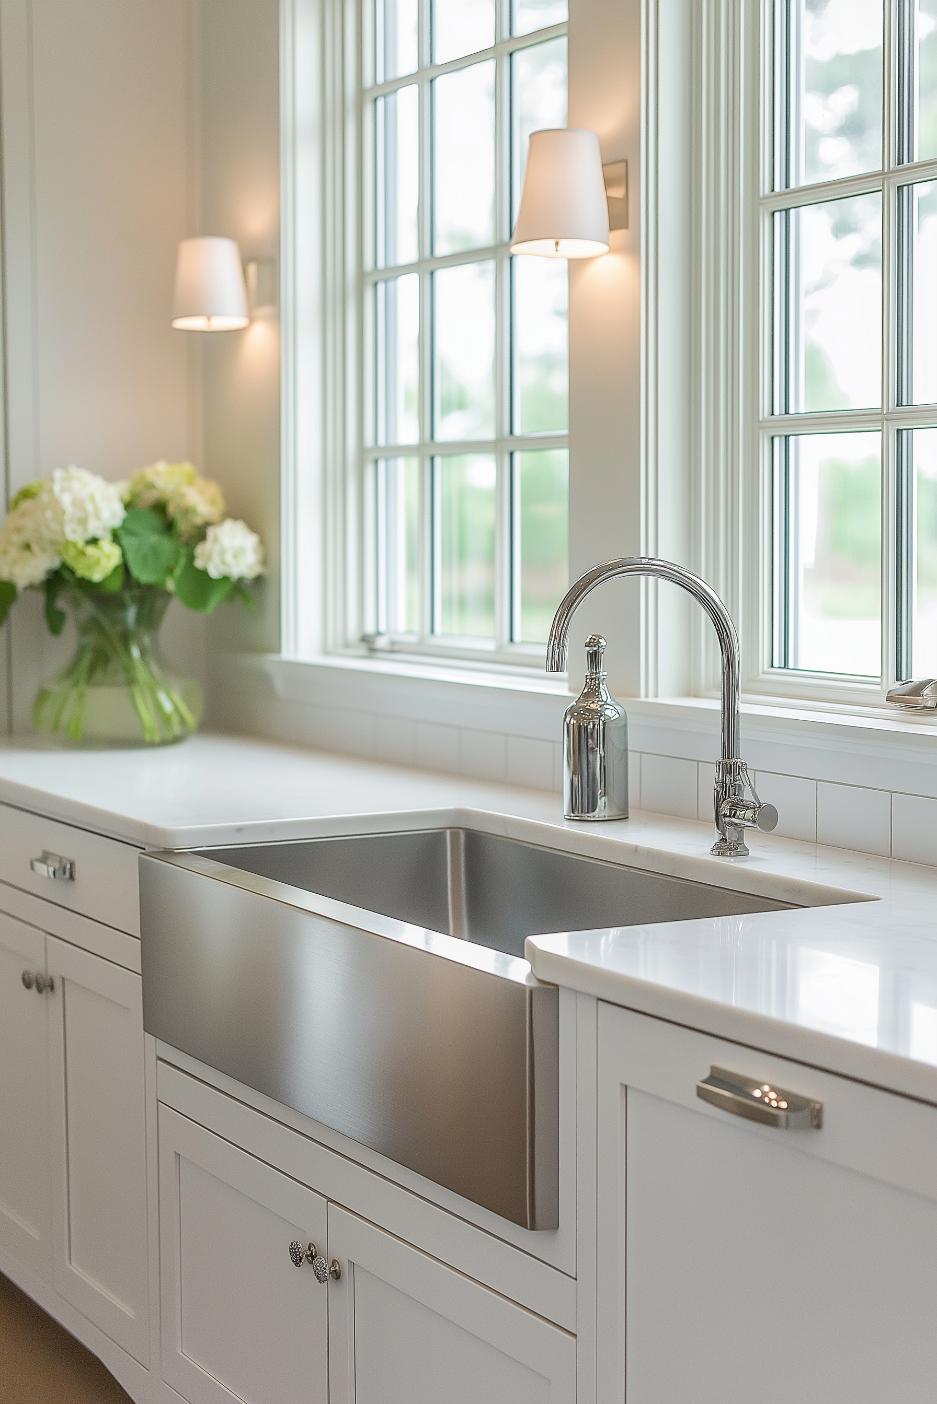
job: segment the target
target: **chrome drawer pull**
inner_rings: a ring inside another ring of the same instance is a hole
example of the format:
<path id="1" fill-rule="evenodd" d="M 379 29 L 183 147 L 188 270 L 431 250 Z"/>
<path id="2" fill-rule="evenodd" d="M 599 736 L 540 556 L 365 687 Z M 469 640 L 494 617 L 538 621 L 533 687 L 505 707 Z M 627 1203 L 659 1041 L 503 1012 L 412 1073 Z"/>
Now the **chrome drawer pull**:
<path id="1" fill-rule="evenodd" d="M 822 1103 L 808 1099 L 768 1083 L 755 1081 L 713 1065 L 708 1076 L 696 1084 L 697 1096 L 714 1107 L 760 1124 L 781 1129 L 820 1129 L 822 1122 Z"/>
<path id="2" fill-rule="evenodd" d="M 72 859 L 43 850 L 40 856 L 30 860 L 30 869 L 35 874 L 49 879 L 70 882 L 75 880 L 75 863 Z"/>

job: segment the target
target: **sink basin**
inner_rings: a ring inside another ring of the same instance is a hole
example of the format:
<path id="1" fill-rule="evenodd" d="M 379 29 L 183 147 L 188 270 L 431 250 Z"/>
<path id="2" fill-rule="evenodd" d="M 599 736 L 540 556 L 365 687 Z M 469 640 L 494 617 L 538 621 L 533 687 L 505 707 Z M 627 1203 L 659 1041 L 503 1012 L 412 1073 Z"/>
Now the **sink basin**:
<path id="1" fill-rule="evenodd" d="M 782 902 L 584 857 L 445 823 L 430 828 L 140 856 L 144 1026 L 153 1036 L 527 1229 L 555 1229 L 558 1220 L 559 998 L 556 988 L 536 982 L 522 953 L 526 935 L 785 909 Z"/>
<path id="2" fill-rule="evenodd" d="M 466 828 L 444 828 L 405 832 L 358 835 L 203 851 L 203 855 L 233 868 L 521 958 L 528 935 L 780 910 L 790 905 L 778 901 L 636 869 Z"/>

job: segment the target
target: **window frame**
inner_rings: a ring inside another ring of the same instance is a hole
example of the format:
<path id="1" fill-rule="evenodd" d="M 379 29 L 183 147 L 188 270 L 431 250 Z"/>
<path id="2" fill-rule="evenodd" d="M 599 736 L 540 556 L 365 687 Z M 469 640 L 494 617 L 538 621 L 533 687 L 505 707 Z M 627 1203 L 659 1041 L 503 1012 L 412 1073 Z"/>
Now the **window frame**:
<path id="1" fill-rule="evenodd" d="M 334 583 L 344 577 L 350 588 L 346 609 L 332 613 L 326 647 L 434 664 L 524 672 L 543 666 L 544 645 L 511 640 L 518 550 L 515 454 L 541 450 L 569 451 L 570 431 L 514 433 L 510 357 L 514 312 L 514 258 L 509 251 L 509 236 L 486 247 L 447 254 L 431 253 L 431 199 L 423 199 L 420 212 L 422 253 L 406 264 L 380 267 L 371 241 L 377 214 L 372 197 L 374 154 L 367 115 L 375 100 L 410 84 L 417 85 L 421 178 L 433 173 L 431 89 L 435 79 L 494 59 L 496 115 L 495 201 L 499 221 L 511 192 L 511 101 L 509 68 L 514 54 L 569 35 L 568 21 L 516 36 L 510 36 L 510 0 L 496 0 L 496 41 L 491 47 L 444 62 L 433 62 L 430 50 L 430 0 L 419 0 L 418 68 L 413 72 L 370 84 L 365 75 L 375 72 L 374 4 L 361 0 L 346 30 L 344 162 L 357 172 L 355 206 L 361 217 L 352 223 L 345 207 L 345 280 L 359 335 L 347 356 L 344 406 L 347 440 L 345 463 L 350 482 L 338 490 L 344 502 L 343 561 L 335 557 L 329 572 Z M 464 454 L 492 455 L 496 460 L 495 589 L 495 637 L 492 644 L 432 634 L 432 598 L 424 599 L 422 634 L 397 638 L 380 630 L 377 573 L 383 549 L 372 535 L 378 525 L 376 464 L 415 457 L 421 464 L 425 529 L 423 575 L 432 590 L 435 571 L 431 557 L 438 542 L 431 524 L 433 464 L 441 458 Z M 433 317 L 431 282 L 434 271 L 484 262 L 493 264 L 497 339 L 495 349 L 495 432 L 491 439 L 459 441 L 422 438 L 415 444 L 378 445 L 367 424 L 377 390 L 377 348 L 370 325 L 369 304 L 378 283 L 413 273 L 420 279 L 420 427 L 431 428 L 433 408 Z"/>
<path id="2" fill-rule="evenodd" d="M 937 405 L 899 404 L 898 238 L 897 203 L 900 188 L 937 177 L 937 158 L 899 164 L 899 98 L 896 59 L 897 31 L 905 0 L 887 0 L 883 49 L 883 164 L 879 171 L 775 190 L 774 84 L 780 80 L 781 57 L 775 52 L 775 0 L 716 0 L 705 15 L 697 11 L 697 110 L 701 135 L 695 200 L 701 275 L 712 269 L 717 291 L 709 294 L 700 275 L 694 311 L 696 356 L 694 378 L 698 388 L 696 482 L 696 544 L 702 571 L 719 587 L 738 620 L 742 641 L 743 689 L 754 701 L 839 707 L 851 711 L 882 706 L 887 691 L 909 667 L 904 610 L 909 610 L 908 524 L 899 457 L 902 429 L 937 427 Z M 882 435 L 881 558 L 881 677 L 873 679 L 774 666 L 775 565 L 773 439 L 785 433 L 826 433 L 872 429 Z M 776 211 L 881 190 L 883 199 L 881 408 L 774 414 L 773 362 L 775 286 L 772 222 Z M 697 693 L 711 693 L 717 676 L 713 647 L 704 636 L 698 645 Z M 706 341 L 703 320 L 714 315 L 722 319 L 715 364 L 707 365 L 701 353 Z M 717 153 L 729 174 L 720 199 L 704 188 L 707 180 L 720 184 L 712 153 Z M 733 542 L 739 563 L 737 571 L 724 558 Z M 717 466 L 702 462 L 707 447 Z"/>

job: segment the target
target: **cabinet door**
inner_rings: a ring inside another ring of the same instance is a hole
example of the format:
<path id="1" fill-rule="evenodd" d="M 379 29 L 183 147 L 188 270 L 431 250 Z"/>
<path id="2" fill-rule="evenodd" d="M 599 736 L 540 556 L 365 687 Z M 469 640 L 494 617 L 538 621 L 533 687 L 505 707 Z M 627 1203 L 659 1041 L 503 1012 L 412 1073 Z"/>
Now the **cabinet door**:
<path id="1" fill-rule="evenodd" d="M 598 1304 L 599 1400 L 631 1404 L 805 1404 L 875 1404 L 933 1399 L 937 1369 L 937 1110 L 739 1045 L 726 1043 L 644 1016 L 599 1006 Z M 713 1067 L 823 1103 L 821 1129 L 765 1127 L 705 1103 L 696 1092 Z"/>
<path id="2" fill-rule="evenodd" d="M 51 995 L 50 1054 L 53 1141 L 53 1259 L 54 1283 L 62 1295 L 143 1364 L 147 1362 L 148 1306 L 144 1043 L 140 976 L 50 936 L 47 940 L 48 971 L 55 984 Z"/>
<path id="3" fill-rule="evenodd" d="M 342 1276 L 329 1285 L 330 1404 L 470 1404 L 573 1404 L 575 1397 L 575 1339 L 566 1332 L 352 1214 L 329 1205 L 329 1257 L 338 1263 Z"/>
<path id="4" fill-rule="evenodd" d="M 328 1292 L 306 1260 L 297 1269 L 290 1256 L 291 1243 L 314 1244 L 324 1253 L 327 1229 L 325 1200 L 253 1156 L 161 1105 L 159 1114 L 162 1376 L 190 1404 L 326 1404 L 328 1397 Z"/>
<path id="5" fill-rule="evenodd" d="M 35 973 L 45 973 L 45 939 L 42 933 L 0 912 L 0 1264 L 8 1256 L 43 1276 L 48 1276 L 49 1231 L 47 1046 L 48 998 L 32 987 L 27 989 L 22 978 L 25 971 L 31 983 Z"/>

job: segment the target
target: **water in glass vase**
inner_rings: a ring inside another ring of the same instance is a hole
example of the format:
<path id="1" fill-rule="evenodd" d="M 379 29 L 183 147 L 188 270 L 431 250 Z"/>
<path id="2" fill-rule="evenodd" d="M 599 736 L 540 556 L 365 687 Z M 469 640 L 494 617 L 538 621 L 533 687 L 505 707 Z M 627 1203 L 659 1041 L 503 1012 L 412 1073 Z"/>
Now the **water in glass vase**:
<path id="1" fill-rule="evenodd" d="M 72 610 L 77 634 L 77 649 L 70 662 L 39 690 L 34 704 L 33 723 L 36 731 L 76 745 L 95 746 L 161 745 L 179 741 L 196 730 L 202 714 L 202 692 L 197 680 L 178 676 L 166 666 L 159 648 L 159 629 L 171 598 L 163 589 L 138 586 L 115 592 L 73 590 L 61 600 Z"/>

